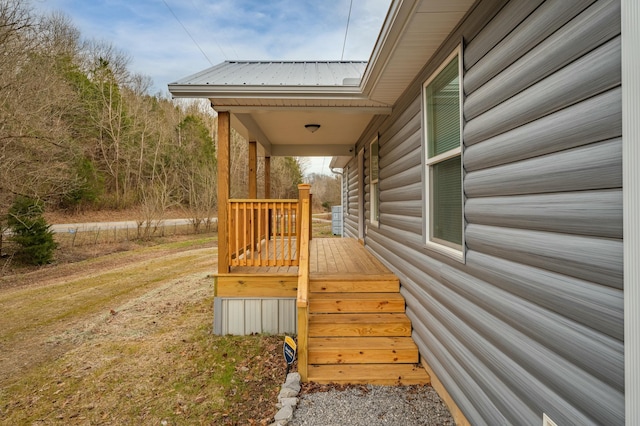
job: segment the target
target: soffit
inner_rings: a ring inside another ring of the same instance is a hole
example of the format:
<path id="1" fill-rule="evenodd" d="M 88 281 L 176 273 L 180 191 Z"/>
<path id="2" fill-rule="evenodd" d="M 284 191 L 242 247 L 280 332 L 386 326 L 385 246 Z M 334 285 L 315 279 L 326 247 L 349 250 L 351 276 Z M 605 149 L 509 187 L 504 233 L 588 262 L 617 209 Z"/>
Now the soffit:
<path id="1" fill-rule="evenodd" d="M 473 5 L 476 0 L 407 0 L 392 2 L 388 15 L 375 47 L 363 80 L 363 92 L 367 94 L 369 99 L 386 104 L 393 105 L 436 51 Z"/>

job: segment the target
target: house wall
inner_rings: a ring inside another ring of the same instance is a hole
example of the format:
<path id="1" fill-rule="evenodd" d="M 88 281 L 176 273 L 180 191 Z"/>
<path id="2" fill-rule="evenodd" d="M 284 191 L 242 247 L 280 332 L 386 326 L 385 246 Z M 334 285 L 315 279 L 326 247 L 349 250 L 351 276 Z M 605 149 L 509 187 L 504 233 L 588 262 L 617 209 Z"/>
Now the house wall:
<path id="1" fill-rule="evenodd" d="M 345 174 L 343 181 L 345 188 L 345 193 L 343 199 L 345 202 L 343 218 L 344 224 L 344 236 L 355 238 L 358 238 L 358 174 L 357 155 L 344 170 Z"/>
<path id="2" fill-rule="evenodd" d="M 619 0 L 579 1 L 555 0 L 500 1 L 482 0 L 473 9 L 426 66 L 384 121 L 374 123 L 357 144 L 367 150 L 365 176 L 368 184 L 368 148 L 373 134 L 380 133 L 380 222 L 377 228 L 367 223 L 365 245 L 399 276 L 413 327 L 413 335 L 423 357 L 472 424 L 542 424 L 543 412 L 558 424 L 624 424 L 624 398 L 623 293 L 620 8 Z M 463 44 L 464 129 L 465 259 L 462 263 L 426 248 L 423 232 L 425 226 L 422 110 L 421 85 L 462 40 Z M 345 217 L 346 235 L 356 236 L 356 160 L 347 166 L 349 210 Z"/>

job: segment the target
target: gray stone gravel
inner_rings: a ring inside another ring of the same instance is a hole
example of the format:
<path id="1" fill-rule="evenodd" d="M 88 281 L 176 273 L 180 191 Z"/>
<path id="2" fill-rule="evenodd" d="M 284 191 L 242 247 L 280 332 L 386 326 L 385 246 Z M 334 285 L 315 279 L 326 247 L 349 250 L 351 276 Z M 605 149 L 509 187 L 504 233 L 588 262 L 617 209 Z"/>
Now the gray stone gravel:
<path id="1" fill-rule="evenodd" d="M 373 386 L 369 385 L 350 387 L 344 390 L 332 389 L 325 392 L 301 393 L 299 397 L 300 401 L 293 414 L 293 418 L 287 425 L 304 426 L 327 426 L 340 425 L 361 426 L 394 425 L 410 426 L 425 425 L 453 426 L 455 424 L 447 408 L 431 386 Z"/>

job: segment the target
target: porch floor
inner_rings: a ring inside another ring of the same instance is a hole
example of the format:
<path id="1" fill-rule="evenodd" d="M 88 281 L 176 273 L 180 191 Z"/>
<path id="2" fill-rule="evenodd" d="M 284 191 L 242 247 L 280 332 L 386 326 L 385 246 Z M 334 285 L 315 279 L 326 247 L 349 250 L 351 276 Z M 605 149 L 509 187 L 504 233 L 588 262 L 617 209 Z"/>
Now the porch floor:
<path id="1" fill-rule="evenodd" d="M 370 276 L 393 274 L 356 240 L 351 238 L 315 238 L 310 241 L 310 277 L 332 275 L 344 275 L 342 274 Z M 232 266 L 230 274 L 298 274 L 298 266 Z M 270 251 L 265 250 L 266 241 L 262 243 L 261 252 L 270 254 L 269 259 L 277 261 L 272 255 L 281 252 L 280 247 L 282 243 L 279 239 L 277 242 L 269 241 Z M 285 239 L 284 244 L 292 247 L 295 254 L 295 237 L 290 245 Z"/>
<path id="2" fill-rule="evenodd" d="M 309 267 L 311 280 L 319 276 L 336 275 L 343 275 L 374 276 L 392 274 L 389 270 L 360 244 L 356 239 L 348 238 L 317 238 L 310 241 L 310 263 Z"/>

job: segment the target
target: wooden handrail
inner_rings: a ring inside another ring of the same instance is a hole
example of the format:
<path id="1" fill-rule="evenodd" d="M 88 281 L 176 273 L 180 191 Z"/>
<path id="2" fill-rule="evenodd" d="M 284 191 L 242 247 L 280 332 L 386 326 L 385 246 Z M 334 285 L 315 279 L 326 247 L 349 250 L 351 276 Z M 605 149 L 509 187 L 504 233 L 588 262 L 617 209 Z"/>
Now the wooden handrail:
<path id="1" fill-rule="evenodd" d="M 308 298 L 309 288 L 309 239 L 311 227 L 310 214 L 309 186 L 298 185 L 302 195 L 300 202 L 300 226 L 298 236 L 298 251 L 299 255 L 298 276 L 298 284 L 296 306 L 297 306 L 298 336 L 297 340 L 298 362 L 298 370 L 302 381 L 307 381 L 308 373 L 308 330 L 309 314 L 308 310 L 309 304 Z"/>
<path id="2" fill-rule="evenodd" d="M 299 199 L 232 199 L 227 203 L 229 259 L 229 266 L 298 266 L 298 256 L 296 248 L 297 230 L 299 219 Z"/>

